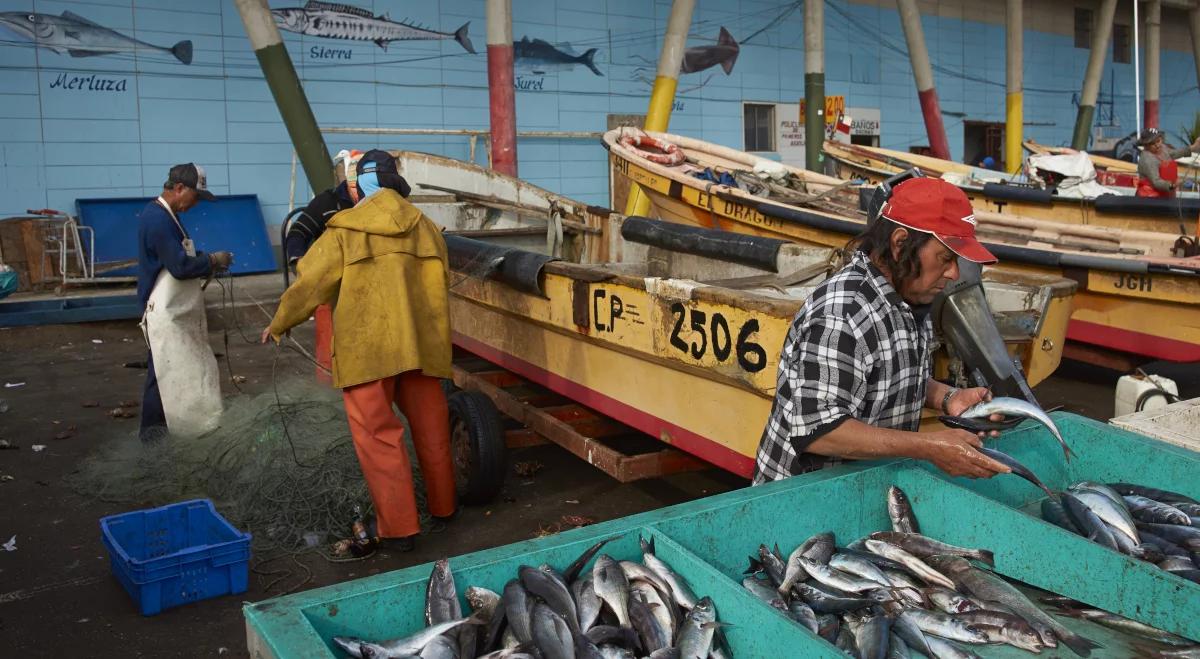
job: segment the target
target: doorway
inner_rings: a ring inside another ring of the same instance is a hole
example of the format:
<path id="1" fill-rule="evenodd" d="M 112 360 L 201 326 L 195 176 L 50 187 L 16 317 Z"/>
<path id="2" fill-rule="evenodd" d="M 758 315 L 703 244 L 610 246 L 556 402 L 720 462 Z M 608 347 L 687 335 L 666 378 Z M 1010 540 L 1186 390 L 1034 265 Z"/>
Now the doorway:
<path id="1" fill-rule="evenodd" d="M 964 163 L 977 166 L 986 157 L 991 157 L 995 164 L 992 168 L 1001 171 L 1006 171 L 1003 156 L 1005 133 L 1005 124 L 996 122 L 986 122 L 965 120 L 964 125 L 964 142 L 963 149 Z"/>

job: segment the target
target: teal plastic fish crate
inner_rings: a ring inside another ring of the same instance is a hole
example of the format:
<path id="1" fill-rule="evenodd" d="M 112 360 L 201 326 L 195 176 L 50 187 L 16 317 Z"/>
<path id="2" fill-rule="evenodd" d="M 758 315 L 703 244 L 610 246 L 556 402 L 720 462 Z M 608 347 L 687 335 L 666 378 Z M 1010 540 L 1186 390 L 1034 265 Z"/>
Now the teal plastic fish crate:
<path id="1" fill-rule="evenodd" d="M 785 553 L 816 532 L 834 531 L 840 547 L 874 531 L 890 529 L 886 499 L 888 487 L 895 484 L 906 491 L 925 534 L 944 542 L 994 551 L 996 571 L 1011 579 L 1200 641 L 1200 586 L 1100 546 L 1017 509 L 1045 495 L 1014 475 L 983 481 L 949 479 L 918 462 L 908 460 L 847 464 L 755 488 L 748 488 L 559 534 L 451 558 L 450 562 L 461 596 L 471 584 L 499 591 L 521 564 L 563 567 L 599 539 L 616 536 L 603 550 L 619 560 L 640 560 L 637 537 L 654 535 L 658 555 L 689 582 L 697 596 L 712 596 L 734 657 L 845 657 L 836 648 L 743 590 L 740 581 L 748 558 L 760 544 L 779 544 Z M 330 639 L 342 635 L 378 640 L 407 635 L 422 629 L 425 590 L 432 563 L 245 606 L 248 645 L 252 658 L 341 657 Z M 1200 455 L 1061 413 L 1055 418 L 1079 457 L 1064 467 L 1061 450 L 1050 435 L 1024 425 L 994 443 L 1033 469 L 1053 489 L 1078 479 L 1139 481 L 1197 496 Z M 1102 646 L 1091 653 L 1092 659 L 1139 656 L 1135 639 L 1089 621 L 1055 616 L 1065 626 Z M 1029 657 L 1028 653 L 1008 646 L 971 646 L 983 657 Z M 1042 658 L 1075 656 L 1062 648 L 1042 651 Z"/>
<path id="2" fill-rule="evenodd" d="M 154 615 L 168 608 L 213 597 L 244 592 L 247 588 L 250 535 L 235 528 L 218 513 L 210 500 L 200 499 L 106 517 L 100 520 L 102 539 L 109 553 L 112 572 L 135 601 L 142 615 Z"/>

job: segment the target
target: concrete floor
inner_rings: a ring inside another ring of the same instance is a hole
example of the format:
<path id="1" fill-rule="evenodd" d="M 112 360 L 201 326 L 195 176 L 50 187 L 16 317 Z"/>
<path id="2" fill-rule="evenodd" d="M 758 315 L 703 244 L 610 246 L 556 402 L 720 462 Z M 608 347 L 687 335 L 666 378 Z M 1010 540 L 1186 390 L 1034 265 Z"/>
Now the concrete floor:
<path id="1" fill-rule="evenodd" d="M 245 656 L 241 601 L 258 601 L 279 593 L 263 591 L 271 579 L 252 575 L 249 592 L 181 607 L 143 619 L 111 573 L 99 533 L 98 518 L 128 509 L 78 497 L 63 481 L 89 454 L 111 442 L 136 442 L 137 419 L 111 419 L 103 413 L 121 401 L 140 399 L 144 371 L 123 367 L 122 363 L 145 359 L 145 346 L 133 321 L 0 330 L 0 381 L 25 385 L 0 390 L 9 410 L 0 414 L 0 438 L 20 446 L 20 450 L 0 451 L 0 474 L 14 477 L 0 486 L 0 544 L 16 535 L 16 551 L 0 553 L 0 636 L 6 656 Z M 742 487 L 740 479 L 712 470 L 622 485 L 553 445 L 511 451 L 509 460 L 538 460 L 546 466 L 532 481 L 512 476 L 494 505 L 465 509 L 445 533 L 420 537 L 416 551 L 408 554 L 381 553 L 362 562 L 332 565 L 316 555 L 304 560 L 314 575 L 307 587 L 316 587 L 533 537 L 542 527 L 569 513 L 602 521 Z M 1069 364 L 1036 390 L 1044 405 L 1065 405 L 1068 410 L 1102 419 L 1110 416 L 1116 374 Z M 273 349 L 246 343 L 233 335 L 229 343 L 229 360 L 247 380 L 242 389 L 252 395 L 270 390 Z M 272 300 L 281 286 L 276 278 L 239 279 L 238 321 L 256 336 L 266 318 L 248 299 Z M 310 378 L 313 368 L 299 356 L 286 350 L 280 362 L 279 378 Z M 209 288 L 214 347 L 222 345 L 219 289 Z M 311 346 L 310 330 L 300 329 L 297 336 Z M 81 407 L 84 401 L 99 401 L 99 408 Z M 54 438 L 72 426 L 69 439 Z M 47 445 L 40 453 L 30 449 L 33 444 Z"/>

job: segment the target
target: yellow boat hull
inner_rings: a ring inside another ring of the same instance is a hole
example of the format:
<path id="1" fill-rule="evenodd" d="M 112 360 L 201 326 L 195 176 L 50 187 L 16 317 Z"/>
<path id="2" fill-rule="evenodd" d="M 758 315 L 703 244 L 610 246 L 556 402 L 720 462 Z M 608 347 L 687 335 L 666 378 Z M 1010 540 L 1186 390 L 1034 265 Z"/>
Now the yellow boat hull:
<path id="1" fill-rule="evenodd" d="M 1058 367 L 1064 335 L 1070 339 L 1151 358 L 1185 362 L 1200 361 L 1200 278 L 1162 274 L 1136 275 L 1098 270 L 1067 271 L 1003 263 L 998 269 L 1019 272 L 1037 272 L 1067 277 L 1079 283 L 1069 324 L 1048 321 L 1045 333 L 1034 342 L 1053 347 L 1048 351 L 1030 350 L 1031 354 L 1022 356 L 1032 384 L 1035 372 L 1048 374 Z M 765 215 L 744 201 L 728 195 L 717 197 L 699 187 L 685 184 L 610 152 L 614 200 L 618 200 L 630 183 L 637 183 L 651 200 L 652 216 L 671 221 L 840 248 L 848 242 L 851 236 Z"/>

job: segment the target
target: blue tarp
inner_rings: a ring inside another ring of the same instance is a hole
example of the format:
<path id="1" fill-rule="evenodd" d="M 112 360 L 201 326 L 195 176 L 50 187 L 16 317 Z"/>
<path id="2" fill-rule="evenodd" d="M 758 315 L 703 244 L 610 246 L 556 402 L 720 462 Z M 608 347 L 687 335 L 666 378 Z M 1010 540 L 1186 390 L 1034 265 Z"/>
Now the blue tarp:
<path id="1" fill-rule="evenodd" d="M 200 251 L 232 251 L 235 259 L 231 272 L 235 274 L 274 272 L 277 268 L 275 253 L 269 238 L 257 195 L 230 195 L 217 197 L 213 202 L 202 201 L 179 217 Z M 77 199 L 76 203 L 80 223 L 95 230 L 95 261 L 99 263 L 137 259 L 138 215 L 152 198 Z M 133 267 L 104 273 L 100 276 L 135 276 L 137 270 Z"/>

